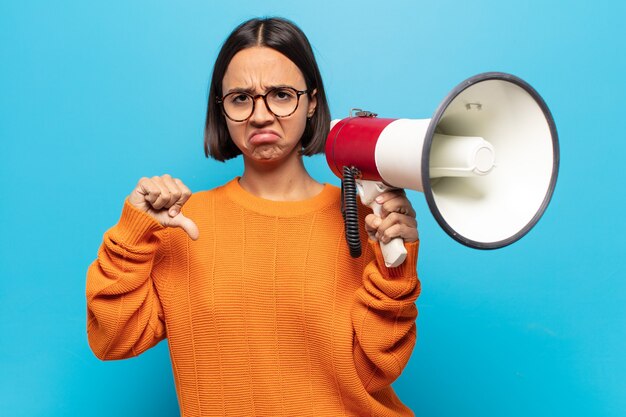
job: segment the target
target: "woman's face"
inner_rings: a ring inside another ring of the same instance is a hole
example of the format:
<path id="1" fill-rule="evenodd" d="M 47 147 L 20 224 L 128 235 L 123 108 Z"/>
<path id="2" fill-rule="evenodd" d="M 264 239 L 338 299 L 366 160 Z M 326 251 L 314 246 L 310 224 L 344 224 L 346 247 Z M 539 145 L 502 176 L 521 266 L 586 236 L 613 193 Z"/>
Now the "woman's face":
<path id="1" fill-rule="evenodd" d="M 278 118 L 268 110 L 262 98 L 256 98 L 254 110 L 250 118 L 242 122 L 234 122 L 226 117 L 227 126 L 232 140 L 247 159 L 263 162 L 278 162 L 292 156 L 296 156 L 301 148 L 300 139 L 305 129 L 307 118 L 313 115 L 316 105 L 315 91 L 300 96 L 297 110 L 290 116 Z M 244 91 L 253 95 L 264 94 L 274 87 L 292 87 L 299 91 L 306 90 L 307 87 L 302 73 L 296 65 L 284 55 L 273 49 L 266 47 L 251 47 L 238 52 L 232 59 L 222 80 L 222 90 L 224 96 L 234 91 Z"/>

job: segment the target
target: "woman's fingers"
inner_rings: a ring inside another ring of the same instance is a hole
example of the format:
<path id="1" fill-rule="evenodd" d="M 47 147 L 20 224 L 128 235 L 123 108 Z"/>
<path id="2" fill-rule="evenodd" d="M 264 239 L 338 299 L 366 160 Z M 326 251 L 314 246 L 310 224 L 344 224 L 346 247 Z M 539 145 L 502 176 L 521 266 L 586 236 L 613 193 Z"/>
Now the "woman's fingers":
<path id="1" fill-rule="evenodd" d="M 417 229 L 416 213 L 406 196 L 403 190 L 391 190 L 382 194 L 376 198 L 376 202 L 381 205 L 381 217 L 371 214 L 366 217 L 365 222 L 366 230 L 370 238 L 386 243 L 399 236 L 408 242 L 419 240 L 419 235 Z"/>
<path id="2" fill-rule="evenodd" d="M 140 210 L 145 211 L 156 201 L 160 194 L 160 189 L 151 179 L 144 177 L 139 180 L 137 185 L 129 197 L 129 202 Z"/>
<path id="3" fill-rule="evenodd" d="M 182 207 L 191 196 L 192 194 L 191 190 L 183 184 L 181 180 L 177 179 L 173 179 L 176 186 L 180 193 L 177 197 L 177 199 L 172 206 L 169 211 L 170 216 L 176 216 L 181 211 Z"/>
<path id="4" fill-rule="evenodd" d="M 164 226 L 169 227 L 180 227 L 194 240 L 198 239 L 199 233 L 197 225 L 190 219 L 184 216 L 181 212 L 183 206 L 193 193 L 178 179 L 173 178 L 168 174 L 161 176 L 157 176 L 150 178 L 142 177 L 128 199 L 129 203 L 148 214 Z"/>
<path id="5" fill-rule="evenodd" d="M 405 190 L 391 190 L 382 194 L 376 198 L 376 202 L 381 205 L 383 217 L 394 212 L 415 217 L 416 214 L 404 191 Z"/>
<path id="6" fill-rule="evenodd" d="M 179 209 L 189 197 L 191 193 L 187 187 L 179 180 L 175 179 L 168 175 L 165 175 L 160 177 L 156 176 L 151 178 L 142 178 L 133 192 L 131 202 L 139 208 L 143 208 L 143 202 L 148 203 L 151 208 L 155 210 L 168 209 L 177 204 Z M 141 201 L 141 195 L 144 201 Z"/>
<path id="7" fill-rule="evenodd" d="M 166 174 L 159 178 L 158 181 L 160 181 L 161 185 L 164 190 L 163 201 L 164 203 L 162 208 L 166 209 L 170 209 L 169 212 L 171 217 L 174 217 L 177 213 L 172 214 L 171 209 L 178 201 L 182 194 L 182 192 L 174 180 L 171 176 Z"/>
<path id="8" fill-rule="evenodd" d="M 381 242 L 386 243 L 397 237 L 401 237 L 404 241 L 409 242 L 413 242 L 418 240 L 419 236 L 418 232 L 416 228 L 409 225 L 400 223 L 397 223 L 390 226 L 384 230 L 379 231 L 377 236 Z"/>
<path id="9" fill-rule="evenodd" d="M 157 197 L 151 204 L 153 209 L 160 210 L 165 208 L 169 208 L 173 203 L 170 201 L 174 198 L 174 194 L 176 190 L 171 188 L 172 181 L 170 175 L 165 175 L 160 177 L 156 176 L 151 178 L 152 183 L 159 188 L 159 193 Z"/>
<path id="10" fill-rule="evenodd" d="M 391 213 L 382 220 L 380 225 L 377 230 L 376 237 L 380 240 L 385 243 L 396 237 L 401 237 L 406 241 L 411 242 L 418 239 L 417 222 L 414 217 L 397 213 Z"/>
<path id="11" fill-rule="evenodd" d="M 418 240 L 417 222 L 414 217 L 393 213 L 383 219 L 373 214 L 369 214 L 365 219 L 365 224 L 366 230 L 370 238 L 374 240 L 379 240 L 386 243 L 396 237 L 400 237 L 409 242 Z"/>
<path id="12" fill-rule="evenodd" d="M 374 214 L 368 214 L 365 218 L 365 227 L 369 237 L 373 240 L 377 240 L 376 235 L 378 231 L 378 228 L 382 222 L 382 219 Z"/>

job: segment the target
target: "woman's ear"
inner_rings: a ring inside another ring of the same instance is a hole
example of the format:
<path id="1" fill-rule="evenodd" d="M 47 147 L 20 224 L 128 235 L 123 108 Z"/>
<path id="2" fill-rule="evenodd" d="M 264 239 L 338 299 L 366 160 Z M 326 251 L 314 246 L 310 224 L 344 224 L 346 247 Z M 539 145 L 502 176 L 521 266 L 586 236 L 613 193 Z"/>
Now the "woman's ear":
<path id="1" fill-rule="evenodd" d="M 309 95 L 309 102 L 307 114 L 307 118 L 311 118 L 314 114 L 316 109 L 317 103 L 317 99 L 316 95 L 317 93 L 317 89 L 314 89 Z"/>

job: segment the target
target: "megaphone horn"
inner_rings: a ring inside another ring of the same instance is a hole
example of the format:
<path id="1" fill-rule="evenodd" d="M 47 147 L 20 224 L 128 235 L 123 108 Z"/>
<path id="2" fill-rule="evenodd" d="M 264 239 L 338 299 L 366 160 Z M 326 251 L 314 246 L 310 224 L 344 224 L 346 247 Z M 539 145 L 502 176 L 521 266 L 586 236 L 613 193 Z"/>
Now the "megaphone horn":
<path id="1" fill-rule="evenodd" d="M 329 166 L 336 175 L 344 180 L 343 168 L 348 167 L 357 177 L 357 187 L 364 203 L 376 208 L 372 197 L 364 193 L 380 193 L 385 187 L 406 188 L 423 192 L 431 212 L 443 230 L 460 243 L 476 249 L 497 249 L 517 241 L 533 228 L 545 211 L 555 189 L 559 163 L 558 137 L 552 116 L 543 99 L 528 83 L 513 75 L 499 72 L 488 72 L 471 77 L 456 86 L 441 103 L 431 119 L 393 119 L 379 118 L 373 113 L 360 111 L 348 118 L 333 122 L 326 144 L 326 155 Z M 376 183 L 377 187 L 362 187 L 369 181 Z M 397 260 L 388 265 L 399 265 Z"/>

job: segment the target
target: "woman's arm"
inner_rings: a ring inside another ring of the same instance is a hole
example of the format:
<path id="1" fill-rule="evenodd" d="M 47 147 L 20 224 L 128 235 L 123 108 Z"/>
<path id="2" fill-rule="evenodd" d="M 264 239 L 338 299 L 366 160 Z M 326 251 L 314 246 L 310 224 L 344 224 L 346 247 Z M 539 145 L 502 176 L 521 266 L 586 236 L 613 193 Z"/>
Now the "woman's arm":
<path id="1" fill-rule="evenodd" d="M 160 300 L 150 273 L 163 255 L 156 256 L 162 239 L 155 233 L 164 228 L 150 216 L 138 210 L 126 201 L 119 223 L 106 232 L 96 260 L 90 266 L 87 273 L 86 293 L 87 299 L 87 330 L 89 343 L 95 355 L 102 360 L 122 359 L 135 356 L 153 346 L 165 337 L 165 328 Z"/>
<path id="2" fill-rule="evenodd" d="M 356 369 L 367 391 L 373 393 L 388 386 L 401 374 L 409 359 L 415 344 L 417 311 L 415 302 L 420 292 L 420 285 L 417 275 L 417 262 L 419 242 L 415 212 L 402 190 L 394 190 L 381 194 L 376 200 L 381 206 L 381 217 L 371 214 L 365 218 L 365 224 L 369 237 L 369 244 L 374 254 L 373 260 L 367 264 L 363 274 L 363 284 L 356 292 L 352 312 L 352 320 L 355 333 L 354 356 Z M 407 252 L 407 256 L 403 264 L 395 268 L 387 268 L 378 241 L 388 242 L 395 237 L 403 238 Z"/>
<path id="3" fill-rule="evenodd" d="M 164 175 L 160 177 L 142 178 L 126 200 L 119 223 L 106 232 L 97 259 L 88 269 L 86 290 L 88 314 L 87 328 L 89 343 L 96 356 L 101 359 L 119 359 L 135 356 L 156 344 L 166 336 L 162 305 L 159 298 L 158 289 L 151 275 L 167 267 L 162 260 L 165 256 L 162 241 L 168 234 L 166 227 L 181 227 L 193 239 L 198 239 L 199 231 L 194 222 L 183 215 L 180 210 L 191 195 L 191 191 L 178 179 Z"/>
<path id="4" fill-rule="evenodd" d="M 357 371 L 367 391 L 372 393 L 388 386 L 401 374 L 409 359 L 415 344 L 417 310 L 415 302 L 420 292 L 420 284 L 416 272 L 416 265 L 419 243 L 418 241 L 405 244 L 408 253 L 405 262 L 397 268 L 386 268 L 378 243 L 370 240 L 370 244 L 375 254 L 375 259 L 366 266 L 364 273 L 363 284 L 356 292 L 352 312 L 352 320 L 355 333 L 354 350 L 354 358 Z"/>

